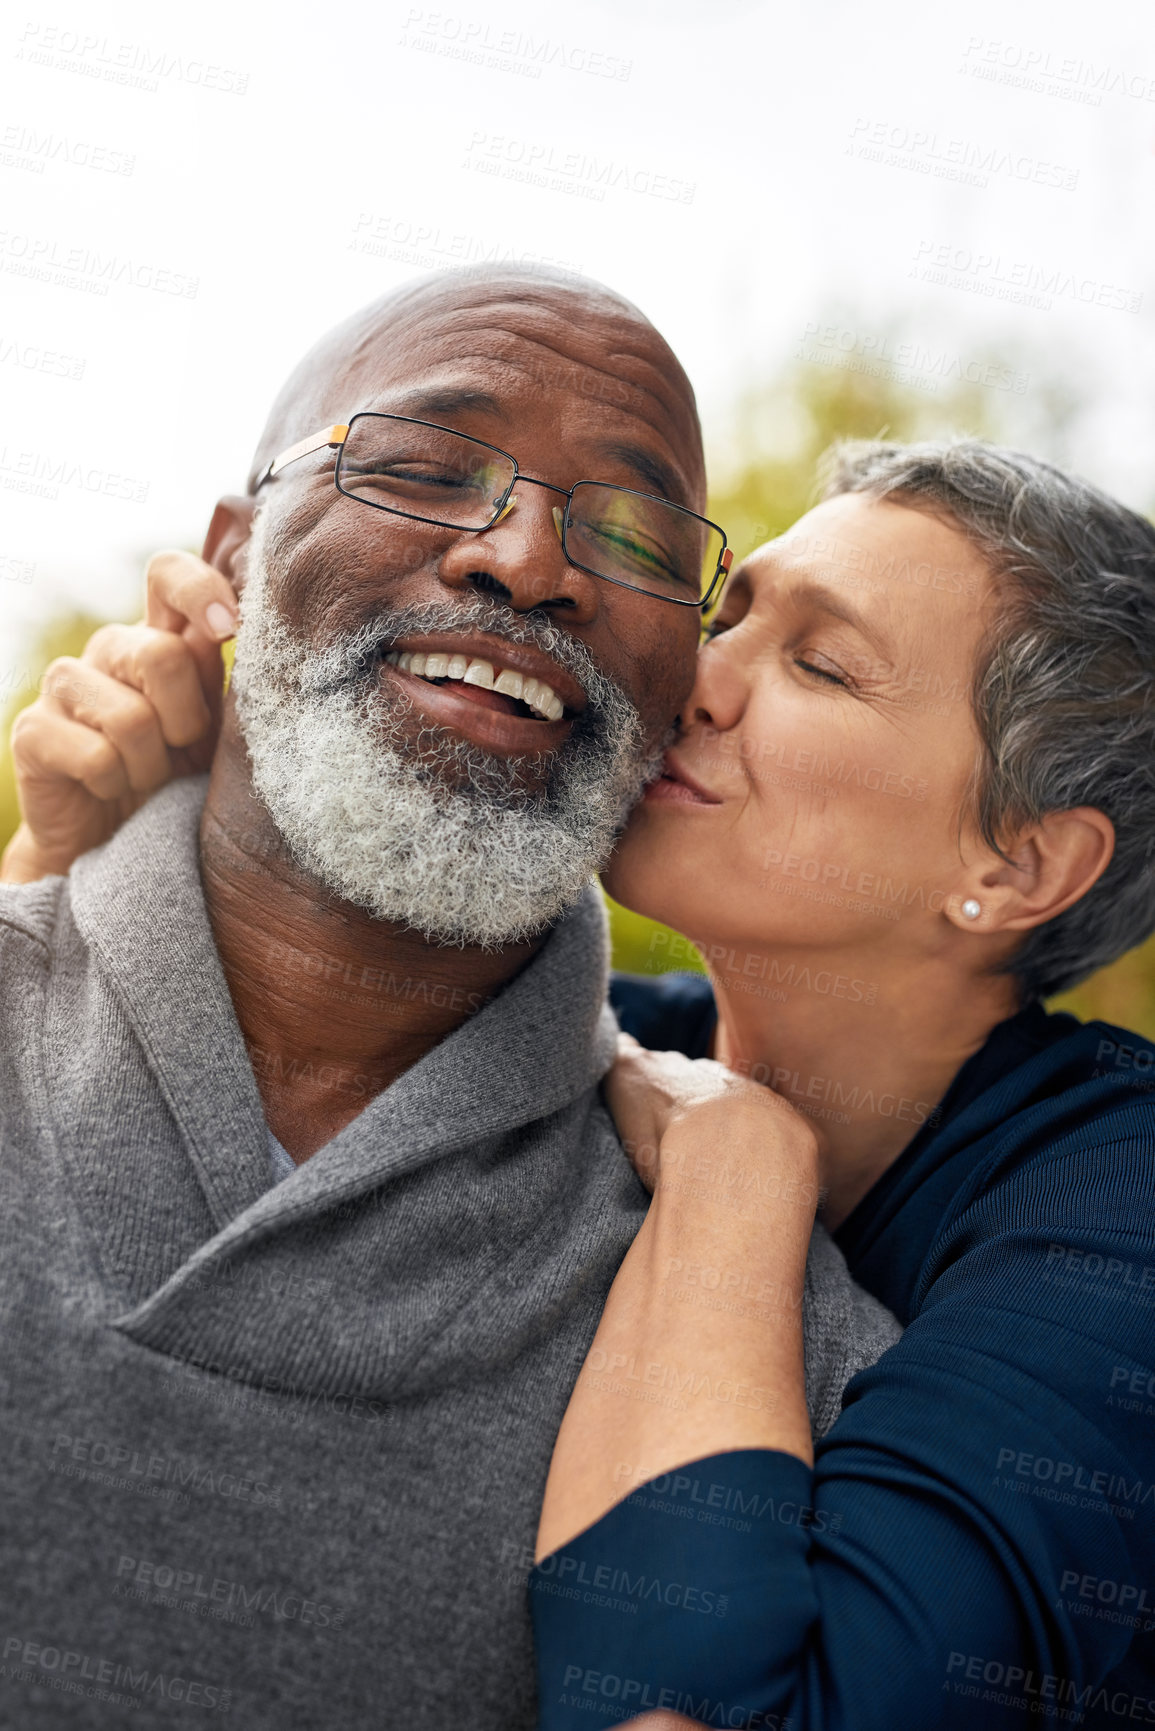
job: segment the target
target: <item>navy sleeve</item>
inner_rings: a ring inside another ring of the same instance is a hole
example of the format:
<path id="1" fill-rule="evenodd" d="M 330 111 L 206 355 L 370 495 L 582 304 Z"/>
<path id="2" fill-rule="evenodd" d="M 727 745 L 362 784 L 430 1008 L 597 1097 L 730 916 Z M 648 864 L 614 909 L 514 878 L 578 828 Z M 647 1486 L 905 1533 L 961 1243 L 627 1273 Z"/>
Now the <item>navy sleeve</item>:
<path id="1" fill-rule="evenodd" d="M 609 998 L 621 1028 L 648 1049 L 678 1051 L 694 1059 L 708 1055 L 710 1041 L 717 1019 L 715 1003 L 709 981 L 701 974 L 674 972 L 652 977 L 615 973 L 610 978 Z"/>
<path id="2" fill-rule="evenodd" d="M 540 1731 L 560 1731 L 664 1708 L 712 1725 L 774 1725 L 757 1704 L 788 1690 L 795 1651 L 803 1644 L 816 1610 L 808 1584 L 799 1598 L 799 1580 L 805 1584 L 811 1473 L 797 1458 L 765 1449 L 722 1453 L 650 1481 L 619 1503 L 598 1523 L 532 1571 L 531 1596 L 537 1649 Z M 750 1619 L 740 1608 L 750 1604 L 773 1607 L 774 1642 L 751 1638 Z M 768 1540 L 767 1528 L 778 1521 L 782 1528 Z"/>
<path id="3" fill-rule="evenodd" d="M 1000 1174 L 980 1171 L 923 1265 L 914 1317 L 900 1341 L 851 1383 L 843 1413 L 817 1449 L 813 1475 L 794 1458 L 768 1450 L 713 1456 L 634 1493 L 534 1573 L 532 1601 L 540 1665 L 541 1731 L 620 1722 L 660 1701 L 706 1723 L 829 1731 L 919 1731 L 932 1727 L 1155 1724 L 1150 1632 L 1155 1629 L 1155 1256 L 1152 1241 L 1150 1132 L 1112 1142 L 1072 1133 L 1039 1159 Z"/>

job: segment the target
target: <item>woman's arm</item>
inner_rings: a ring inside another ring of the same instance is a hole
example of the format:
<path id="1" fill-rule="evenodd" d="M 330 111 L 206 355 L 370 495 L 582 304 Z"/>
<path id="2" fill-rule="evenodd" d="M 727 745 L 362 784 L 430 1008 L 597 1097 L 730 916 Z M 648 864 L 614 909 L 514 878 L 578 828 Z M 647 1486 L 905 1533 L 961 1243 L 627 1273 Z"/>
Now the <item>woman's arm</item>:
<path id="1" fill-rule="evenodd" d="M 135 626 L 106 626 L 94 633 L 80 658 L 61 657 L 47 669 L 38 699 L 15 718 L 11 742 L 22 821 L 0 859 L 0 882 L 19 883 L 66 871 L 80 854 L 106 840 L 150 795 L 174 776 L 207 769 L 219 726 L 222 683 L 221 643 L 236 632 L 236 598 L 225 578 L 192 553 L 166 552 L 152 557 L 146 573 L 146 622 Z"/>
<path id="2" fill-rule="evenodd" d="M 699 1457 L 733 1449 L 774 1448 L 813 1464 L 803 1358 L 802 1301 L 807 1255 L 818 1198 L 816 1141 L 806 1121 L 776 1095 L 713 1064 L 647 1053 L 625 1037 L 612 1085 L 617 1117 L 638 1167 L 654 1179 L 654 1201 L 620 1269 L 560 1432 L 547 1485 L 538 1537 L 538 1558 L 564 1545 L 621 1499 L 624 1490 Z M 738 1180 L 752 1171 L 760 1178 L 754 1188 Z"/>
<path id="3" fill-rule="evenodd" d="M 623 1722 L 654 1708 L 704 1723 L 832 1731 L 895 1731 L 895 1727 L 1020 1728 L 1041 1716 L 1088 1727 L 1117 1723 L 1120 1712 L 1155 1725 L 1155 1682 L 1139 1660 L 1155 1619 L 1155 1447 L 1142 1402 L 1111 1393 L 1150 1376 L 1155 1247 L 1149 1200 L 1149 1149 L 1122 1141 L 1093 1150 L 1077 1137 L 1054 1152 L 1044 1176 L 1036 1162 L 994 1174 L 924 1262 L 916 1315 L 901 1340 L 855 1381 L 845 1409 L 808 1464 L 805 1443 L 775 1427 L 798 1408 L 795 1324 L 781 1315 L 764 1324 L 764 1358 L 752 1364 L 759 1343 L 717 1325 L 734 1312 L 657 1302 L 666 1269 L 647 1250 L 623 1270 L 626 1304 L 610 1301 L 617 1384 L 634 1389 L 609 1418 L 582 1374 L 552 1472 L 541 1544 L 592 1521 L 540 1561 L 531 1580 L 543 1731 Z M 750 1371 L 784 1402 L 777 1418 L 745 1428 L 697 1403 L 685 1412 L 638 1394 L 653 1363 L 658 1394 L 674 1346 L 682 1369 Z M 698 1162 L 685 1187 L 678 1250 L 702 1266 L 701 1244 L 716 1258 L 726 1238 L 710 1208 L 697 1215 Z M 724 1161 L 755 1175 L 749 1138 L 724 1131 L 721 1103 L 702 1116 Z M 677 1135 L 640 1138 L 658 1152 L 659 1233 L 668 1234 L 662 1191 Z M 768 1218 L 793 1280 L 798 1266 L 789 1231 Z M 702 1459 L 682 1444 L 691 1434 L 721 1438 Z M 604 1375 L 598 1335 L 588 1367 Z M 761 1254 L 742 1232 L 741 1255 Z M 1088 1201 L 1091 1173 L 1101 1195 Z"/>

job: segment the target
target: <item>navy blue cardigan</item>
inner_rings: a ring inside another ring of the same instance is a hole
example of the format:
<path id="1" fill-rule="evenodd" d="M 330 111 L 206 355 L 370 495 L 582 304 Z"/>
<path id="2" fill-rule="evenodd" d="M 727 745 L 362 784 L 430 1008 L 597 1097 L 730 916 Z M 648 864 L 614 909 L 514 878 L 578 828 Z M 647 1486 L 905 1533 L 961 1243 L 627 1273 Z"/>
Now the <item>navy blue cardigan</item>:
<path id="1" fill-rule="evenodd" d="M 842 1415 L 817 1448 L 815 1469 L 770 1449 L 721 1453 L 640 1488 L 533 1573 L 542 1731 L 616 1724 L 652 1707 L 669 1707 L 710 1725 L 851 1731 L 1155 1723 L 1155 1046 L 1122 1030 L 1033 1007 L 1002 1023 L 960 1071 L 937 1111 L 835 1234 L 854 1275 L 906 1324 L 902 1340 L 849 1385 Z M 612 993 L 623 1024 L 646 1044 L 703 1054 L 715 1018 L 706 981 L 683 975 L 655 982 L 618 979 Z"/>

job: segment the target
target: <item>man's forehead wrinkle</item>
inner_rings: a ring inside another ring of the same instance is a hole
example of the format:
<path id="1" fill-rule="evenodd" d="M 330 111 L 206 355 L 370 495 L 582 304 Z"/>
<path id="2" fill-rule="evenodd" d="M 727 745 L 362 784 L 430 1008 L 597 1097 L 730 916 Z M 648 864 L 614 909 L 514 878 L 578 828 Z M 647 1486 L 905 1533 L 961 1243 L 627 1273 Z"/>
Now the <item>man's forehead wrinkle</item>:
<path id="1" fill-rule="evenodd" d="M 426 342 L 435 342 L 440 335 L 455 343 L 492 337 L 540 348 L 571 364 L 580 364 L 610 376 L 618 376 L 610 369 L 623 363 L 649 372 L 664 385 L 672 400 L 694 407 L 693 392 L 686 375 L 661 335 L 640 317 L 626 320 L 599 313 L 588 322 L 561 315 L 556 308 L 531 309 L 524 306 L 488 304 L 482 307 L 450 308 L 435 319 L 424 318 L 416 329 Z"/>
<path id="2" fill-rule="evenodd" d="M 679 362 L 657 329 L 627 302 L 604 296 L 566 295 L 573 304 L 559 306 L 557 293 L 546 300 L 489 296 L 462 304 L 458 298 L 430 308 L 425 298 L 408 309 L 395 305 L 389 328 L 378 327 L 376 335 L 382 346 L 415 335 L 427 344 L 443 336 L 454 342 L 484 335 L 503 336 L 514 343 L 533 343 L 569 362 L 582 364 L 609 376 L 624 363 L 656 378 L 671 400 L 690 409 L 697 423 L 693 390 Z M 368 349 L 374 346 L 372 333 L 367 332 Z"/>
<path id="3" fill-rule="evenodd" d="M 619 348 L 593 358 L 582 345 L 551 340 L 552 333 L 531 334 L 515 327 L 487 322 L 484 326 L 453 333 L 453 364 L 443 375 L 438 357 L 426 364 L 422 355 L 400 358 L 393 350 L 384 366 L 378 356 L 371 387 L 348 376 L 349 399 L 333 398 L 332 415 L 344 419 L 356 409 L 388 405 L 395 412 L 408 412 L 403 405 L 406 397 L 415 400 L 444 386 L 448 392 L 468 391 L 471 365 L 488 374 L 495 364 L 540 386 L 578 390 L 584 402 L 600 405 L 609 415 L 626 414 L 643 420 L 675 455 L 688 483 L 700 482 L 704 471 L 699 429 L 691 391 L 688 398 L 670 392 L 665 381 L 636 350 Z M 598 384 L 588 392 L 578 381 L 583 377 Z M 439 333 L 429 333 L 433 346 L 439 346 Z M 619 429 L 607 430 L 608 441 Z"/>
<path id="4" fill-rule="evenodd" d="M 361 405 L 344 399 L 342 392 L 374 390 L 404 384 L 419 392 L 430 369 L 438 366 L 442 356 L 427 354 L 444 346 L 456 369 L 473 360 L 491 366 L 494 360 L 523 372 L 539 383 L 565 385 L 577 369 L 617 385 L 618 396 L 607 394 L 606 401 L 619 401 L 622 387 L 650 396 L 667 415 L 688 421 L 697 435 L 696 407 L 687 380 L 683 391 L 676 388 L 640 345 L 617 345 L 607 353 L 593 346 L 594 332 L 577 332 L 554 319 L 539 329 L 527 329 L 522 322 L 505 322 L 488 316 L 483 322 L 449 317 L 444 320 L 424 321 L 412 331 L 370 332 L 341 356 L 326 378 L 319 367 L 316 380 L 337 413 L 344 415 Z"/>
<path id="5" fill-rule="evenodd" d="M 571 332 L 558 333 L 571 340 L 551 341 L 551 333 L 527 331 L 495 322 L 478 329 L 453 332 L 457 361 L 478 360 L 489 363 L 496 360 L 529 373 L 535 380 L 551 383 L 551 368 L 559 385 L 567 384 L 566 370 L 580 369 L 620 386 L 624 385 L 654 399 L 665 413 L 691 420 L 696 434 L 697 420 L 693 394 L 687 382 L 685 391 L 670 390 L 668 380 L 643 352 L 625 348 L 591 353 L 587 345 L 572 340 Z M 475 346 L 464 350 L 459 345 L 464 337 Z M 607 394 L 606 401 L 615 402 L 615 397 Z M 539 356 L 548 357 L 543 366 Z"/>

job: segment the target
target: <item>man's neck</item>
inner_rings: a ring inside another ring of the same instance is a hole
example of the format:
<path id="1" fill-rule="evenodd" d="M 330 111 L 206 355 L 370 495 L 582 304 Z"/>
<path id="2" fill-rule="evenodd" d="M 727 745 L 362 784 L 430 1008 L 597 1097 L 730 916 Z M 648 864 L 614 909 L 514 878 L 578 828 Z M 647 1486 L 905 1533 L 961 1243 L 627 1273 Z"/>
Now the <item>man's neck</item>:
<path id="1" fill-rule="evenodd" d="M 379 1093 L 475 1012 L 516 974 L 540 947 L 542 937 L 491 953 L 475 947 L 443 947 L 332 896 L 294 862 L 250 780 L 247 757 L 233 717 L 227 716 L 199 832 L 201 871 L 210 923 L 271 1130 L 299 1164 L 325 1144 Z"/>
<path id="2" fill-rule="evenodd" d="M 720 1017 L 713 1051 L 720 1060 L 772 1087 L 810 1118 L 819 1139 L 825 1204 L 820 1217 L 832 1229 L 841 1223 L 934 1112 L 962 1064 L 983 1045 L 992 1028 L 1019 1008 L 1014 984 L 1008 976 L 964 971 L 953 943 L 940 953 L 896 958 L 876 951 L 874 960 L 801 950 L 775 954 L 775 977 L 788 986 L 788 1002 L 780 1007 L 742 991 L 742 978 L 728 991 L 725 977 L 713 979 Z"/>

